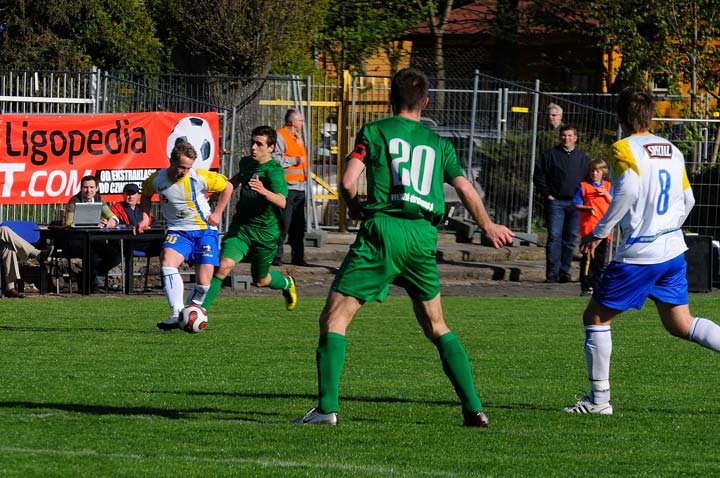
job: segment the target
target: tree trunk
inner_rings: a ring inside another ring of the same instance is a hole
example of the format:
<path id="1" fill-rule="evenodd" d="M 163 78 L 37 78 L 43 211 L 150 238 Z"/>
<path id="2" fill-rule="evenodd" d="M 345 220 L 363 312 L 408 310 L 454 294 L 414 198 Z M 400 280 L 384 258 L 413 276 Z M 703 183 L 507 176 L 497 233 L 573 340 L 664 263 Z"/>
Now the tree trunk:
<path id="1" fill-rule="evenodd" d="M 440 112 L 444 111 L 445 95 L 445 81 L 446 75 L 444 63 L 443 44 L 443 31 L 437 31 L 434 37 L 434 58 L 436 70 L 436 84 L 437 92 L 435 98 L 435 110 Z"/>

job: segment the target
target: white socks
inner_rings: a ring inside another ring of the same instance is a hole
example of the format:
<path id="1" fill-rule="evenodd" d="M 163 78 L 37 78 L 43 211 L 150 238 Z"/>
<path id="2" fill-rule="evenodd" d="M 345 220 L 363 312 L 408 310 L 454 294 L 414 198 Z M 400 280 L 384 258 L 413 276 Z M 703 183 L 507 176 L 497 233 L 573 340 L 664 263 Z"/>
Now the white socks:
<path id="1" fill-rule="evenodd" d="M 610 387 L 609 380 L 610 358 L 612 351 L 611 326 L 590 325 L 584 327 L 586 336 L 584 347 L 585 349 L 586 362 L 591 392 L 591 400 L 596 404 L 604 404 L 610 402 Z"/>
<path id="2" fill-rule="evenodd" d="M 689 340 L 697 343 L 716 352 L 720 352 L 720 326 L 709 320 L 704 318 L 696 317 L 693 321 L 690 328 Z"/>
<path id="3" fill-rule="evenodd" d="M 178 317 L 180 311 L 184 306 L 183 300 L 184 286 L 182 278 L 177 268 L 169 267 L 161 267 L 163 283 L 163 289 L 169 304 L 172 309 L 172 317 Z"/>
<path id="4" fill-rule="evenodd" d="M 584 327 L 586 337 L 584 346 L 591 393 L 589 398 L 596 404 L 604 404 L 610 402 L 610 389 L 609 374 L 612 349 L 611 326 L 604 326 L 590 325 Z M 720 325 L 704 318 L 696 317 L 690 326 L 689 340 L 720 353 Z"/>
<path id="5" fill-rule="evenodd" d="M 210 285 L 205 285 L 195 284 L 194 288 L 189 294 L 187 302 L 188 304 L 193 303 L 201 307 L 210 288 Z"/>

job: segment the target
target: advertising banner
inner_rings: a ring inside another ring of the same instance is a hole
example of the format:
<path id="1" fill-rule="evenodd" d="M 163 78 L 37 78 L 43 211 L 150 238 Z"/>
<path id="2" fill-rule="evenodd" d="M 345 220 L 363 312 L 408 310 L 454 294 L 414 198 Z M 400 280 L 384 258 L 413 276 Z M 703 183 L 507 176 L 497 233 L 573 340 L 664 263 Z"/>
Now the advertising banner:
<path id="1" fill-rule="evenodd" d="M 106 201 L 121 200 L 123 187 L 128 183 L 139 184 L 156 170 L 168 166 L 170 153 L 176 141 L 181 138 L 191 143 L 197 152 L 196 169 L 219 168 L 219 117 L 217 113 L 187 113 L 149 112 L 88 115 L 0 115 L 0 204 L 52 204 L 66 202 L 79 191 L 81 177 L 92 174 L 98 179 L 100 192 Z"/>

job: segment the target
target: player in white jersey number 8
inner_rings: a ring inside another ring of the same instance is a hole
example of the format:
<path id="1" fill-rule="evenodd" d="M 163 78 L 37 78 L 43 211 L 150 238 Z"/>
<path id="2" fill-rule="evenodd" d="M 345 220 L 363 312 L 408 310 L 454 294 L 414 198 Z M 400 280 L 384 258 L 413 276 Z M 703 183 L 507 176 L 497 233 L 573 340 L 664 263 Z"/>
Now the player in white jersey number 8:
<path id="1" fill-rule="evenodd" d="M 583 315 L 585 341 L 584 345 L 590 392 L 562 411 L 568 413 L 611 415 L 613 411 L 610 401 L 610 359 L 612 348 L 611 321 L 622 312 L 631 308 L 640 309 L 648 297 L 654 301 L 664 327 L 674 336 L 691 341 L 715 351 L 720 351 L 720 327 L 712 321 L 692 315 L 688 305 L 688 287 L 684 254 L 687 248 L 680 228 L 695 203 L 686 172 L 682 153 L 666 139 L 650 134 L 649 128 L 654 108 L 652 98 L 640 89 L 626 88 L 620 95 L 617 108 L 618 118 L 624 130 L 632 132 L 630 136 L 614 144 L 611 164 L 615 173 L 615 195 L 605 215 L 590 234 L 582 239 L 581 251 L 590 255 L 616 224 L 620 224 L 623 239 L 613 260 L 606 269 Z"/>

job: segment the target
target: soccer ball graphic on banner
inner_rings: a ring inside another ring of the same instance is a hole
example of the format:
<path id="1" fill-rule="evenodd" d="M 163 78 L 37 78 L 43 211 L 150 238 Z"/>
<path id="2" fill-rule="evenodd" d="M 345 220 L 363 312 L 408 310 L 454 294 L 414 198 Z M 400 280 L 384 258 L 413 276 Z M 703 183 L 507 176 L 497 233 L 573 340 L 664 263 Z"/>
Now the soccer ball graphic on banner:
<path id="1" fill-rule="evenodd" d="M 166 148 L 168 160 L 175 145 L 178 140 L 183 140 L 191 144 L 194 148 L 197 154 L 197 158 L 193 166 L 194 169 L 201 169 L 206 170 L 210 169 L 212 161 L 215 155 L 215 143 L 211 129 L 207 121 L 202 118 L 189 116 L 180 120 L 173 129 L 167 140 Z"/>
<path id="2" fill-rule="evenodd" d="M 179 324 L 181 329 L 189 333 L 199 333 L 206 328 L 208 320 L 206 312 L 204 308 L 195 304 L 190 304 L 182 309 L 179 316 Z"/>

